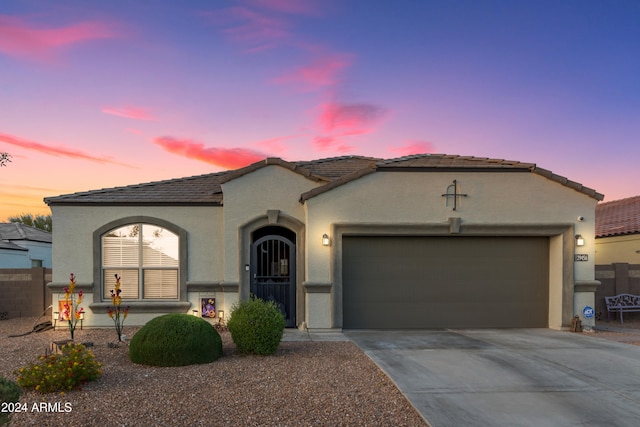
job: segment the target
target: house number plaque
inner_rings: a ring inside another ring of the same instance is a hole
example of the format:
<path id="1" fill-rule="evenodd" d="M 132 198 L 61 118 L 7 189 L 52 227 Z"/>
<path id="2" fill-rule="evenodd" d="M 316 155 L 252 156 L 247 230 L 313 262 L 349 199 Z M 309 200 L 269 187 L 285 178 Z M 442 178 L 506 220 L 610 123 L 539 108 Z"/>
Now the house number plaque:
<path id="1" fill-rule="evenodd" d="M 575 254 L 575 261 L 578 262 L 584 261 L 588 261 L 588 254 Z"/>

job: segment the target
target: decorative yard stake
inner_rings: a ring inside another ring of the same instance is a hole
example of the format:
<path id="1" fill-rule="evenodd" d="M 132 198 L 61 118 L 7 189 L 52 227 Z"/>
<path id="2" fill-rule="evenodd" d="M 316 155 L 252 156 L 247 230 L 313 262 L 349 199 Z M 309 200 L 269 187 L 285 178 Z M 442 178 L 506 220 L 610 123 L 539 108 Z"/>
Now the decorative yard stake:
<path id="1" fill-rule="evenodd" d="M 83 296 L 83 290 L 78 291 L 77 301 L 74 292 L 76 284 L 76 280 L 75 276 L 72 272 L 70 275 L 70 282 L 69 286 L 64 288 L 65 296 L 63 304 L 64 312 L 63 310 L 63 315 L 68 321 L 69 329 L 72 341 L 74 338 L 74 334 L 78 320 L 80 320 L 85 310 L 80 306 Z"/>
<path id="2" fill-rule="evenodd" d="M 122 330 L 124 321 L 128 314 L 129 307 L 122 309 L 121 306 L 121 289 L 120 276 L 117 274 L 115 274 L 116 283 L 115 286 L 115 290 L 111 290 L 111 297 L 112 305 L 108 309 L 108 314 L 111 319 L 113 319 L 118 337 L 118 341 L 122 342 Z"/>

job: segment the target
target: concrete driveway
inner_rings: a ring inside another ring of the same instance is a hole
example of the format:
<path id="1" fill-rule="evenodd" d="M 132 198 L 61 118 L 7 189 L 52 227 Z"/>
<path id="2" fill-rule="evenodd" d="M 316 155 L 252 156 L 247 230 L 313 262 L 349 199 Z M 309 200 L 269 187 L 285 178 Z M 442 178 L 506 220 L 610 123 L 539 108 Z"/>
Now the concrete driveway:
<path id="1" fill-rule="evenodd" d="M 543 329 L 505 329 L 499 330 L 368 331 L 343 331 L 345 335 L 357 345 L 388 375 L 432 427 L 455 426 L 640 426 L 640 347 L 579 334 Z"/>

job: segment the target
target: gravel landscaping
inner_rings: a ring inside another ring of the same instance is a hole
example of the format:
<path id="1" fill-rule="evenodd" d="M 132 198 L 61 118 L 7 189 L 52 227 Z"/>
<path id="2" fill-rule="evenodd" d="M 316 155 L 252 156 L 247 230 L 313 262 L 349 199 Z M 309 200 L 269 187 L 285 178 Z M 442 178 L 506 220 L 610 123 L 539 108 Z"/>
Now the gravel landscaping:
<path id="1" fill-rule="evenodd" d="M 284 341 L 275 355 L 265 357 L 237 355 L 229 332 L 222 332 L 224 356 L 213 363 L 180 367 L 164 368 L 135 365 L 129 361 L 127 347 L 112 348 L 108 345 L 117 337 L 114 329 L 76 330 L 76 342 L 92 342 L 96 359 L 102 363 L 104 375 L 96 381 L 86 384 L 82 389 L 63 393 L 42 394 L 25 390 L 20 401 L 28 410 L 13 414 L 11 426 L 57 426 L 62 424 L 76 426 L 175 426 L 210 425 L 233 426 L 418 426 L 427 424 L 381 370 L 351 342 L 330 342 Z M 0 320 L 0 376 L 15 380 L 14 370 L 33 362 L 55 341 L 69 339 L 68 330 L 46 331 L 15 337 L 7 336 L 31 331 L 36 318 Z M 132 336 L 137 329 L 125 326 L 125 335 Z M 48 407 L 42 406 L 42 402 L 49 403 Z"/>
<path id="2" fill-rule="evenodd" d="M 116 338 L 115 329 L 76 330 L 76 342 L 93 342 L 92 351 L 103 366 L 104 376 L 78 390 L 62 393 L 42 394 L 25 390 L 20 401 L 27 411 L 14 414 L 11 426 L 57 426 L 63 424 L 77 426 L 182 426 L 190 425 L 257 426 L 375 426 L 381 425 L 416 426 L 427 425 L 395 386 L 363 352 L 350 342 L 283 341 L 275 356 L 239 356 L 228 332 L 222 332 L 224 356 L 213 363 L 173 368 L 148 367 L 130 363 L 126 345 L 114 349 L 110 345 Z M 35 361 L 53 342 L 68 339 L 68 330 L 46 331 L 15 337 L 8 336 L 32 331 L 36 318 L 0 320 L 0 376 L 15 380 L 14 370 Z M 623 325 L 616 320 L 598 322 L 598 330 L 589 336 L 640 345 L 640 316 L 629 316 Z M 139 328 L 125 327 L 125 335 L 132 336 Z"/>
<path id="3" fill-rule="evenodd" d="M 619 342 L 640 346 L 640 313 L 626 313 L 624 323 L 620 323 L 616 318 L 610 320 L 604 319 L 596 322 L 596 330 L 594 335 L 599 338 L 604 338 Z"/>

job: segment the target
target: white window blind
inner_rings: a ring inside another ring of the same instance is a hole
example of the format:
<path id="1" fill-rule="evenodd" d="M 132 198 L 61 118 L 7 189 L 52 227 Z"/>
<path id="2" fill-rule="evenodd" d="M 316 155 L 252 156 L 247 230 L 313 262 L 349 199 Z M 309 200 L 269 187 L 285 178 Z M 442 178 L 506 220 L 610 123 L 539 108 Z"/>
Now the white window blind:
<path id="1" fill-rule="evenodd" d="M 139 299 L 139 273 L 138 269 L 130 269 L 126 270 L 120 269 L 105 269 L 103 278 L 104 290 L 103 298 L 106 300 L 110 300 L 111 296 L 111 290 L 115 290 L 115 274 L 118 274 L 121 278 L 121 299 Z"/>
<path id="2" fill-rule="evenodd" d="M 103 298 L 108 301 L 111 297 L 111 290 L 115 288 L 115 279 L 114 274 L 118 273 L 121 277 L 121 299 L 177 299 L 179 284 L 179 237 L 175 233 L 163 228 L 148 224 L 132 224 L 112 230 L 102 236 Z"/>
<path id="3" fill-rule="evenodd" d="M 123 267 L 128 266 L 139 267 L 139 242 L 137 238 L 119 237 L 104 236 L 103 239 L 103 266 L 108 267 Z"/>
<path id="4" fill-rule="evenodd" d="M 178 297 L 177 292 L 177 270 L 154 270 L 144 269 L 144 298 L 155 299 L 172 298 L 174 299 Z"/>

